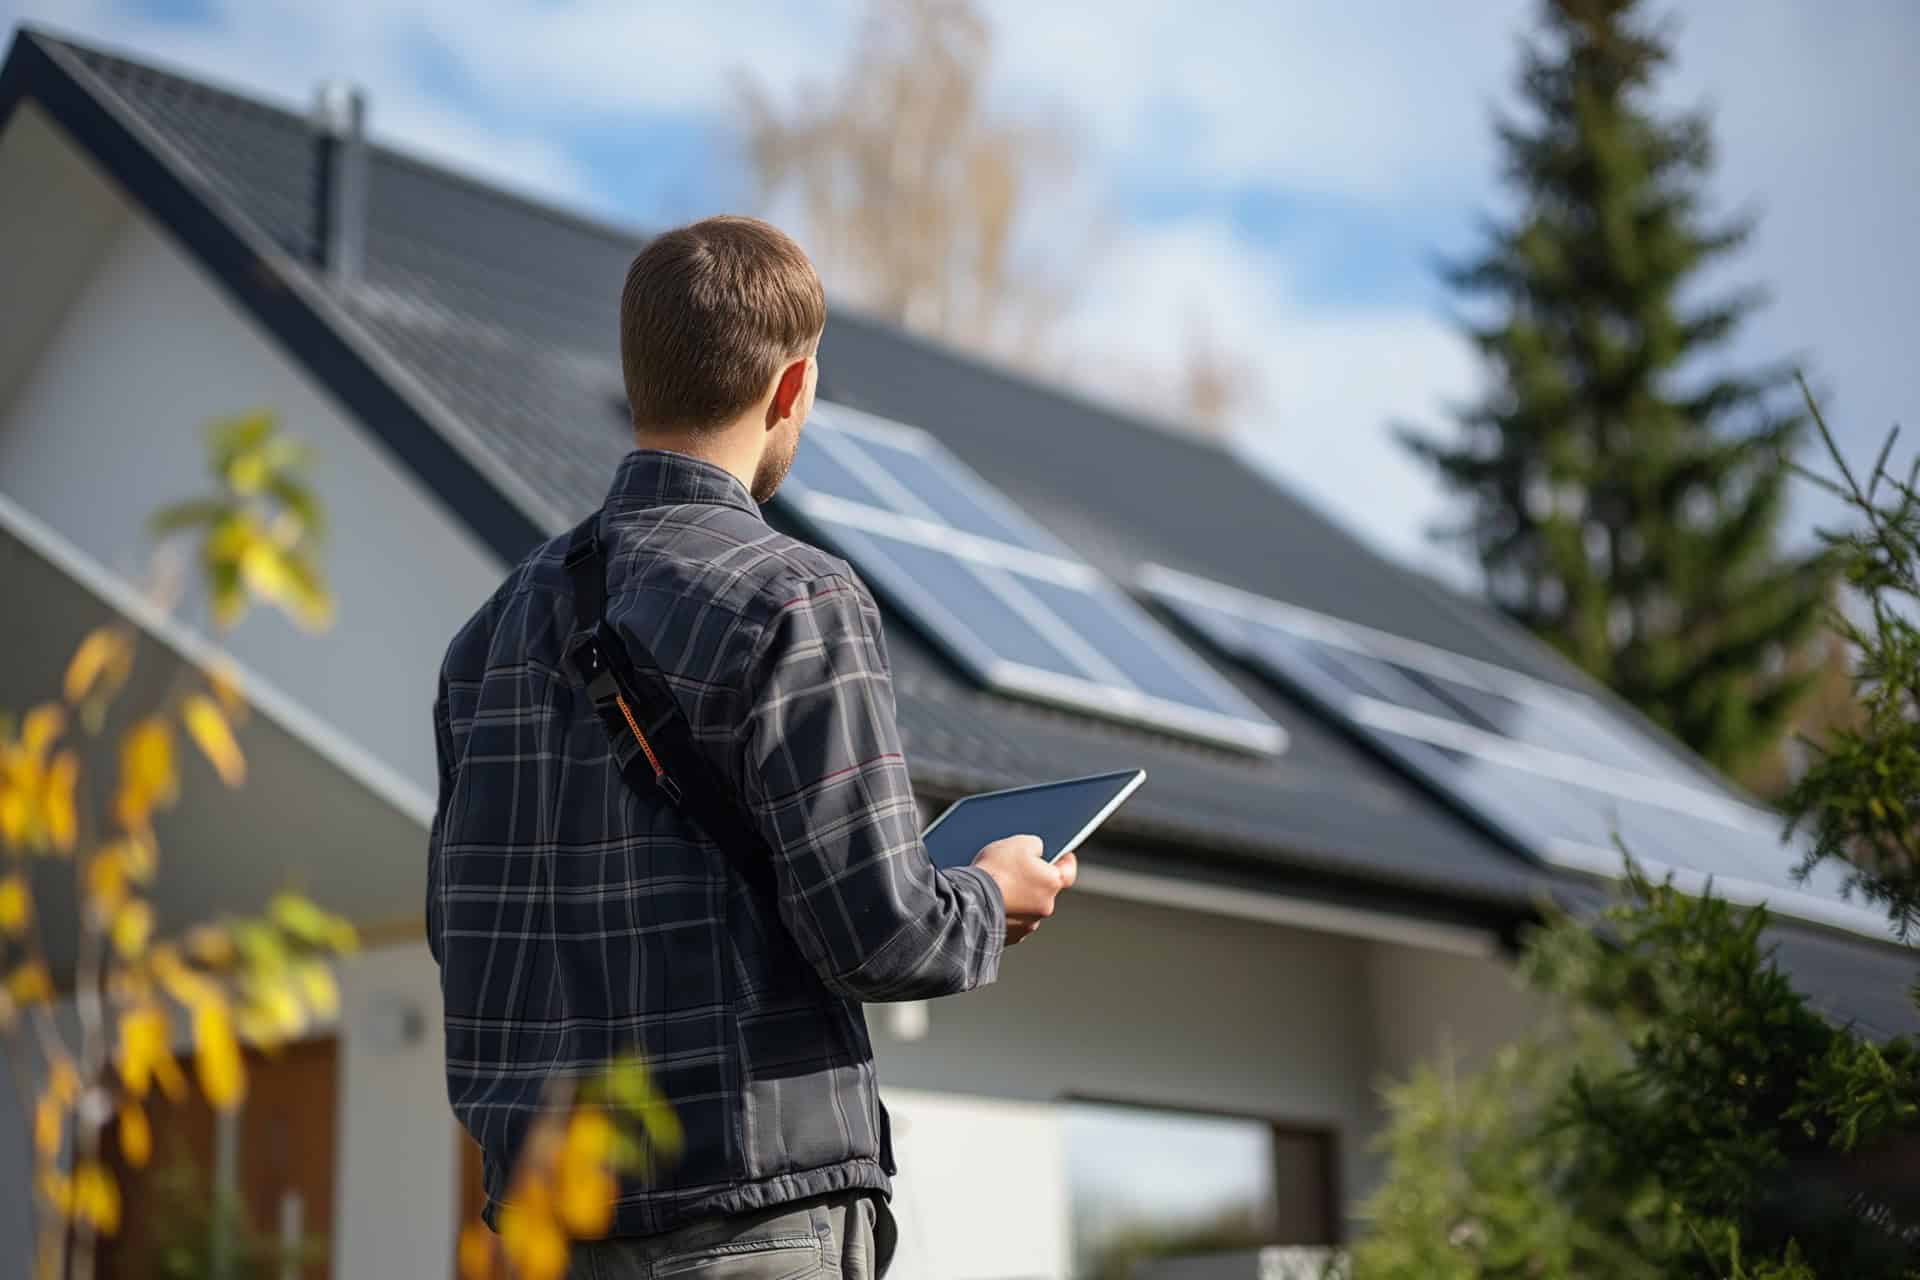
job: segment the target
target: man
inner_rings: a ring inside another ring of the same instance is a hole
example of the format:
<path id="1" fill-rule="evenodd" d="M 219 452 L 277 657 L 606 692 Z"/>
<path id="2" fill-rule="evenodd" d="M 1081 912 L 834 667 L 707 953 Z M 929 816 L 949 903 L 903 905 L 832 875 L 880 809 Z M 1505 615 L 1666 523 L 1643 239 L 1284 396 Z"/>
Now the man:
<path id="1" fill-rule="evenodd" d="M 647 1181 L 622 1183 L 608 1240 L 575 1249 L 575 1276 L 880 1274 L 892 1252 L 891 1145 L 860 1002 L 927 998 L 966 991 L 995 979 L 1003 948 L 1032 933 L 1076 874 L 1071 857 L 1049 865 L 1031 836 L 996 841 L 967 868 L 937 871 L 926 854 L 898 733 L 879 612 L 848 564 L 768 527 L 758 510 L 785 477 L 814 397 L 825 304 L 819 279 L 797 244 L 765 222 L 723 216 L 660 235 L 632 262 L 621 298 L 621 352 L 637 447 L 618 467 L 596 528 L 605 553 L 603 618 L 628 649 L 657 661 L 698 755 L 770 866 L 765 884 L 659 789 L 627 784 L 588 690 L 569 667 L 569 642 L 595 620 L 575 617 L 564 537 L 534 550 L 450 644 L 435 709 L 441 787 L 429 852 L 428 937 L 442 976 L 449 1099 L 484 1153 L 488 1222 L 502 1206 L 512 1163 L 550 1079 L 587 1072 L 624 1052 L 642 1054 L 686 1131 L 682 1155 Z"/>

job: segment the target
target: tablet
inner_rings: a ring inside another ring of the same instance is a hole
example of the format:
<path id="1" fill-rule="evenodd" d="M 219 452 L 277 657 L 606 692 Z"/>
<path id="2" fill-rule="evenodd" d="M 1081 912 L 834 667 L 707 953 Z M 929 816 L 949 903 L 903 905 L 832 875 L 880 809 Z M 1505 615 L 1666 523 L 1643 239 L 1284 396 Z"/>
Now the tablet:
<path id="1" fill-rule="evenodd" d="M 1136 769 L 1035 785 L 970 796 L 955 802 L 928 827 L 922 838 L 935 865 L 944 868 L 968 865 L 984 846 L 1005 837 L 1027 833 L 1041 838 L 1044 858 L 1051 861 L 1078 848 L 1145 780 L 1145 770 Z"/>

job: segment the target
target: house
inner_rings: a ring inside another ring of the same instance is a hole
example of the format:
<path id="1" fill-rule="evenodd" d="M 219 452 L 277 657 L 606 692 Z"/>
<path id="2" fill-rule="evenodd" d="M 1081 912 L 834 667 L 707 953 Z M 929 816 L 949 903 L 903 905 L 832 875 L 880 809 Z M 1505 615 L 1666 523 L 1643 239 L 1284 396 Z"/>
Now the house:
<path id="1" fill-rule="evenodd" d="M 1082 887 L 1042 937 L 1010 956 L 999 985 L 961 1000 L 872 1010 L 881 1073 L 897 1123 L 902 1276 L 1065 1276 L 1118 1221 L 1244 1214 L 1269 1244 L 1337 1242 L 1378 1172 L 1366 1146 L 1382 1120 L 1375 1085 L 1442 1047 L 1490 1047 L 1530 1017 L 1505 965 L 1516 934 L 1549 902 L 1590 903 L 1602 866 L 1572 827 L 1591 778 L 1551 778 L 1540 761 L 1584 760 L 1676 821 L 1703 822 L 1670 855 L 1783 903 L 1778 956 L 1827 1012 L 1889 1033 L 1911 1025 L 1909 961 L 1830 901 L 1784 889 L 1764 847 L 1750 883 L 1720 817 L 1745 803 L 1675 745 L 1495 614 L 1383 559 L 1221 447 L 1176 435 L 836 308 L 822 351 L 823 429 L 858 457 L 841 472 L 930 498 L 922 519 L 849 498 L 820 458 L 770 514 L 804 533 L 832 535 L 883 595 L 910 765 L 930 812 L 965 792 L 1138 765 L 1150 780 L 1084 854 Z M 256 905 L 289 881 L 358 923 L 366 946 L 344 966 L 341 1016 L 294 1052 L 261 1065 L 244 1111 L 198 1130 L 202 1156 L 247 1194 L 263 1229 L 328 1234 L 333 1277 L 446 1276 L 473 1171 L 443 1096 L 435 972 L 421 937 L 424 850 L 435 781 L 428 704 L 444 642 L 524 550 L 594 507 L 627 440 L 613 316 L 636 233 L 540 205 L 364 141 L 351 97 L 309 117 L 26 28 L 12 38 L 0 92 L 0 707 L 39 697 L 87 627 L 124 613 L 150 636 L 143 680 L 223 651 L 259 710 L 245 731 L 252 777 L 237 797 L 200 787 L 170 820 L 162 927 Z M 197 489 L 199 424 L 264 404 L 317 450 L 342 624 L 321 643 L 262 615 L 217 638 L 143 608 L 136 585 L 146 512 Z M 1094 647 L 1072 679 L 1019 678 L 1054 660 L 928 608 L 887 537 L 953 566 L 1027 540 L 1001 568 L 1033 586 L 1048 645 Z M 1574 750 L 1466 728 L 1308 669 L 1345 644 L 1403 663 L 1406 680 L 1454 672 L 1457 696 L 1564 709 L 1608 742 Z M 1097 630 L 1061 621 L 1095 605 L 1167 662 L 1151 697 Z M 0 1166 L 0 1269 L 24 1272 L 24 1170 Z M 886 477 L 888 449 L 918 451 L 932 478 Z M 929 488 L 958 478 L 974 507 L 934 511 Z M 1457 756 L 1515 775 L 1513 795 L 1476 773 L 1446 774 Z M 21 1115 L 0 1110 L 0 1152 L 23 1150 Z M 973 518 L 1008 522 L 1004 538 L 953 532 Z"/>

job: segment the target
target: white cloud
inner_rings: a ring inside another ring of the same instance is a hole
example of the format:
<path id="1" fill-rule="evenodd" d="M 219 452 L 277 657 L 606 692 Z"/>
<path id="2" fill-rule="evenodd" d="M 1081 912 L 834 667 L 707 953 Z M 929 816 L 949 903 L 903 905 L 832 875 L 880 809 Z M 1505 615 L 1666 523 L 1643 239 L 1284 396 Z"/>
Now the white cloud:
<path id="1" fill-rule="evenodd" d="M 1173 382 L 1193 324 L 1202 323 L 1222 346 L 1248 360 L 1257 378 L 1233 423 L 1237 446 L 1247 457 L 1385 552 L 1458 581 L 1463 577 L 1458 557 L 1430 545 L 1424 533 L 1443 513 L 1443 503 L 1428 473 L 1391 439 L 1391 421 L 1430 419 L 1437 399 L 1461 395 L 1472 386 L 1472 365 L 1466 346 L 1435 317 L 1410 306 L 1323 308 L 1302 303 L 1290 284 L 1290 264 L 1270 247 L 1252 244 L 1218 218 L 1200 218 L 1131 233 L 1113 247 L 1112 268 L 1066 319 L 1069 376 L 1095 394 L 1156 408 L 1153 389 Z"/>
<path id="2" fill-rule="evenodd" d="M 380 139 L 522 192 L 573 204 L 604 205 L 592 176 L 573 159 L 558 131 L 503 113 L 475 114 L 431 91 L 409 60 L 405 40 L 409 15 L 400 6 L 368 0 L 249 0 L 221 9 L 211 25 L 189 25 L 132 15 L 114 0 L 23 0 L 10 15 L 0 8 L 0 17 L 41 23 L 53 30 L 153 61 L 295 110 L 305 110 L 320 82 L 336 78 L 350 81 L 369 91 L 371 131 Z"/>
<path id="3" fill-rule="evenodd" d="M 1194 308 L 1204 308 L 1215 337 L 1257 361 L 1264 382 L 1261 419 L 1242 424 L 1250 449 L 1381 545 L 1432 563 L 1416 532 L 1443 499 L 1387 437 L 1382 423 L 1395 415 L 1430 421 L 1473 377 L 1468 359 L 1437 318 L 1411 308 L 1309 303 L 1295 282 L 1339 239 L 1314 228 L 1257 243 L 1220 220 L 1130 226 L 1112 194 L 1120 189 L 1257 190 L 1304 205 L 1445 228 L 1498 198 L 1490 110 L 1510 98 L 1516 37 L 1534 17 L 1534 0 L 1415 6 L 1392 0 L 1278 0 L 1262 6 L 1115 0 L 1099 8 L 983 0 L 999 27 L 995 97 L 1014 110 L 1061 109 L 1084 123 L 1087 179 L 1032 235 L 1036 243 L 1078 246 L 1087 240 L 1089 191 L 1114 241 L 1068 325 L 1076 350 L 1109 342 L 1131 367 L 1163 378 L 1180 352 Z M 321 78 L 344 75 L 371 90 L 375 133 L 511 186 L 606 212 L 612 176 L 585 170 L 573 145 L 582 134 L 663 117 L 725 124 L 735 74 L 744 67 L 777 86 L 831 74 L 852 33 L 863 0 L 749 0 L 721 7 L 611 0 L 497 0 L 221 0 L 211 24 L 168 23 L 131 16 L 122 0 L 0 0 L 0 20 L 31 17 L 300 107 Z M 1757 201 L 1766 220 L 1727 278 L 1773 284 L 1778 300 L 1739 344 L 1742 361 L 1806 351 L 1833 390 L 1835 417 L 1857 455 L 1896 418 L 1920 428 L 1906 352 L 1920 326 L 1920 259 L 1909 243 L 1920 214 L 1920 152 L 1909 136 L 1920 102 L 1909 52 L 1920 45 L 1920 8 L 1897 5 L 1808 7 L 1793 0 L 1704 0 L 1685 6 L 1671 98 L 1714 102 L 1724 162 L 1714 185 L 1726 207 Z"/>
<path id="4" fill-rule="evenodd" d="M 1720 166 L 1716 184 L 1728 208 L 1756 206 L 1762 219 L 1747 249 L 1722 272 L 1728 282 L 1765 284 L 1775 302 L 1752 321 L 1741 348 L 1755 359 L 1805 354 L 1817 382 L 1830 394 L 1825 408 L 1850 457 L 1864 467 L 1890 425 L 1920 429 L 1920 382 L 1912 374 L 1911 351 L 1920 326 L 1920 256 L 1913 244 L 1920 223 L 1920 147 L 1913 138 L 1920 102 L 1913 52 L 1920 47 L 1920 7 L 1908 5 L 1807 7 L 1778 1 L 1743 6 L 1712 5 L 1688 12 L 1675 79 L 1677 97 L 1714 106 Z M 1836 513 L 1830 504 L 1809 502 L 1807 517 L 1826 521 Z"/>
<path id="5" fill-rule="evenodd" d="M 1393 0 L 1173 6 L 1146 0 L 1112 0 L 1093 19 L 1085 9 L 991 0 L 999 24 L 1001 68 L 1013 96 L 1062 102 L 1087 122 L 1096 142 L 1116 163 L 1151 167 L 1172 182 L 1197 181 L 1213 187 L 1249 183 L 1373 200 L 1404 201 L 1476 188 L 1492 170 L 1487 114 L 1509 75 L 1512 33 L 1530 6 L 1519 0 L 1456 5 L 1410 5 Z"/>
<path id="6" fill-rule="evenodd" d="M 843 46 L 851 7 L 842 2 L 803 4 L 774 0 L 747 0 L 722 6 L 606 0 L 585 0 L 565 5 L 519 0 L 476 7 L 464 0 L 406 0 L 414 20 L 443 43 L 476 83 L 531 110 L 579 115 L 628 111 L 713 112 L 726 108 L 736 76 L 743 71 L 778 82 L 833 61 Z"/>

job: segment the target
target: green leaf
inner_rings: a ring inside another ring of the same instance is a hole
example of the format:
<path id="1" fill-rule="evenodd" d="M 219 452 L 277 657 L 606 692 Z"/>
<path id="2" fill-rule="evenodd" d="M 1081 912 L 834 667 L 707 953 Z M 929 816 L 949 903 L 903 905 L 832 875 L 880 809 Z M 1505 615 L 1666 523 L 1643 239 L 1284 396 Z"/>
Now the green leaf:
<path id="1" fill-rule="evenodd" d="M 188 500 L 161 508 L 151 515 L 147 523 L 149 534 L 154 537 L 161 538 L 186 529 L 212 525 L 232 515 L 235 509 L 229 500 L 218 498 L 205 498 Z"/>
<path id="2" fill-rule="evenodd" d="M 223 479 L 234 458 L 242 453 L 258 449 L 274 434 L 276 427 L 275 418 L 270 410 L 257 410 L 249 413 L 211 422 L 206 429 L 213 473 L 216 479 Z"/>
<path id="3" fill-rule="evenodd" d="M 273 898 L 268 909 L 269 918 L 280 929 L 306 946 L 327 949 L 337 934 L 337 919 L 304 896 L 284 891 Z"/>

